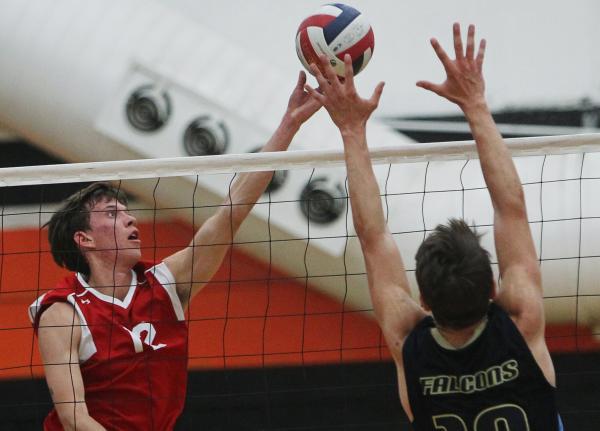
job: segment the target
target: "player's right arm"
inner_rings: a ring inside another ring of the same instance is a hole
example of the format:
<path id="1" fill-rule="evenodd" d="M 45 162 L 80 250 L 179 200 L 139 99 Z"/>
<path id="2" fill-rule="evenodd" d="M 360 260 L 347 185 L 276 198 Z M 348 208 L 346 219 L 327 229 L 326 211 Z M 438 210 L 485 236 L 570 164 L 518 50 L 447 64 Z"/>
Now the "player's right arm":
<path id="1" fill-rule="evenodd" d="M 53 304 L 41 315 L 38 328 L 38 335 L 39 347 L 44 367 L 46 379 L 54 405 L 65 431 L 73 430 L 82 431 L 101 431 L 106 429 L 89 415 L 85 401 L 85 392 L 79 364 L 79 346 L 81 338 L 80 320 L 74 308 L 68 304 L 59 302 Z"/>
<path id="2" fill-rule="evenodd" d="M 466 53 L 463 48 L 459 24 L 454 24 L 453 33 L 456 59 L 452 61 L 434 38 L 431 43 L 447 74 L 446 82 L 439 84 L 421 81 L 416 85 L 432 91 L 458 105 L 464 113 L 476 143 L 483 175 L 489 191 L 494 211 L 494 236 L 502 284 L 496 302 L 507 311 L 516 324 L 550 383 L 554 383 L 554 372 L 544 337 L 545 322 L 540 268 L 528 221 L 523 188 L 511 156 L 497 128 L 486 102 L 484 92 L 485 88 L 482 70 L 485 48 L 485 40 L 481 41 L 477 55 L 475 55 L 474 26 L 469 26 Z"/>
<path id="3" fill-rule="evenodd" d="M 350 55 L 345 55 L 345 65 L 346 75 L 343 82 L 337 78 L 330 64 L 324 56 L 320 58 L 325 77 L 314 64 L 311 68 L 317 79 L 322 93 L 309 88 L 311 95 L 321 101 L 341 133 L 343 140 L 353 221 L 361 246 L 366 266 L 369 290 L 376 317 L 398 369 L 400 396 L 404 409 L 412 420 L 404 376 L 402 350 L 404 342 L 409 333 L 426 314 L 411 296 L 402 258 L 395 241 L 387 226 L 382 207 L 379 188 L 373 170 L 366 138 L 366 122 L 377 106 L 383 89 L 381 82 L 370 99 L 362 99 L 357 93 L 354 85 Z"/>
<path id="4" fill-rule="evenodd" d="M 163 260 L 172 273 L 177 284 L 177 293 L 184 308 L 212 278 L 219 268 L 234 239 L 236 233 L 270 182 L 273 173 L 272 171 L 242 173 L 237 175 L 224 202 L 215 213 L 203 223 L 188 246 Z M 320 107 L 319 103 L 307 94 L 303 87 L 307 77 L 305 72 L 301 72 L 295 87 L 290 96 L 287 107 L 279 126 L 261 151 L 270 152 L 287 150 L 298 130 Z"/>

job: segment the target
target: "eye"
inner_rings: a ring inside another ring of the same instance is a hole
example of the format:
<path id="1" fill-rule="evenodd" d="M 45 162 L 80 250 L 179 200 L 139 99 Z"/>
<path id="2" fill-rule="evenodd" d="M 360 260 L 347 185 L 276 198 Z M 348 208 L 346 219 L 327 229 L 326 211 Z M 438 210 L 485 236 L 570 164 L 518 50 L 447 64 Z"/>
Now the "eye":
<path id="1" fill-rule="evenodd" d="M 106 212 L 107 216 L 111 218 L 115 218 L 116 216 L 116 210 L 109 210 L 107 211 Z"/>

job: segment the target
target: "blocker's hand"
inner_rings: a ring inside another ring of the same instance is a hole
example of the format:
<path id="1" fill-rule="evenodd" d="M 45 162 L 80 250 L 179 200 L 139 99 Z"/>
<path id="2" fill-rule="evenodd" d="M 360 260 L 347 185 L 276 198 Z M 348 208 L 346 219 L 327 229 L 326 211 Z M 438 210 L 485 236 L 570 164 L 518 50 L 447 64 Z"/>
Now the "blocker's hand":
<path id="1" fill-rule="evenodd" d="M 297 83 L 289 99 L 286 115 L 299 127 L 306 121 L 317 111 L 321 108 L 322 104 L 320 101 L 310 96 L 308 92 L 304 89 L 306 82 L 306 74 L 304 71 L 300 71 Z"/>
<path id="2" fill-rule="evenodd" d="M 439 95 L 458 105 L 464 111 L 469 108 L 485 102 L 485 85 L 482 70 L 486 44 L 485 38 L 480 41 L 478 52 L 475 57 L 475 27 L 471 24 L 468 29 L 466 53 L 464 51 L 459 23 L 454 23 L 453 29 L 455 60 L 451 60 L 435 38 L 430 39 L 430 43 L 445 69 L 447 77 L 443 83 L 435 84 L 428 81 L 419 81 L 416 85 Z"/>
<path id="3" fill-rule="evenodd" d="M 347 53 L 344 58 L 345 66 L 345 78 L 339 78 L 325 55 L 318 56 L 324 75 L 314 63 L 310 65 L 311 71 L 315 76 L 319 85 L 319 92 L 308 85 L 304 86 L 312 97 L 320 102 L 327 110 L 332 120 L 342 132 L 355 128 L 364 126 L 372 113 L 377 107 L 385 84 L 381 81 L 375 89 L 370 99 L 364 99 L 359 96 L 354 85 L 354 78 L 351 57 Z"/>

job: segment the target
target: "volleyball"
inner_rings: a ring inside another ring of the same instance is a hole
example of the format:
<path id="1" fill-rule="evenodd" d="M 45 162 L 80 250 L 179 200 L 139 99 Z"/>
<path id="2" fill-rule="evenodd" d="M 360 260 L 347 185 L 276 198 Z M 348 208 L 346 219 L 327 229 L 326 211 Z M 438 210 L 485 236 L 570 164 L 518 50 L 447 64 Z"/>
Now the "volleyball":
<path id="1" fill-rule="evenodd" d="M 371 58 L 374 50 L 374 33 L 369 23 L 362 13 L 354 8 L 344 4 L 337 3 L 324 5 L 314 14 L 304 19 L 297 30 L 296 39 L 296 49 L 298 57 L 306 69 L 310 71 L 309 66 L 312 62 L 320 67 L 318 56 L 325 53 L 337 75 L 343 77 L 345 73 L 344 58 L 345 54 L 350 54 L 352 60 L 354 76 L 363 70 Z"/>

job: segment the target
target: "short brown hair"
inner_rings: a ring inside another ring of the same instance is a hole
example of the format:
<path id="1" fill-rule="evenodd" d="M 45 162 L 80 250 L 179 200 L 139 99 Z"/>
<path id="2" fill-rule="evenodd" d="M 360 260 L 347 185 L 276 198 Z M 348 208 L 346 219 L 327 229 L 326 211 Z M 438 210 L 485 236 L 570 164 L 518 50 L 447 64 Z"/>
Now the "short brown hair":
<path id="1" fill-rule="evenodd" d="M 123 205 L 127 205 L 127 198 L 123 191 L 105 182 L 96 182 L 80 190 L 68 197 L 58 211 L 54 213 L 49 221 L 44 225 L 48 227 L 48 239 L 54 260 L 60 266 L 89 276 L 90 270 L 87 260 L 81 252 L 73 237 L 76 232 L 90 230 L 90 212 L 97 203 L 106 199 L 115 199 Z"/>
<path id="2" fill-rule="evenodd" d="M 416 254 L 416 276 L 422 299 L 430 308 L 436 323 L 443 327 L 458 329 L 464 328 L 482 319 L 487 312 L 494 283 L 489 254 L 480 244 L 480 235 L 460 219 L 450 219 L 447 225 L 438 225 L 432 233 L 423 241 Z"/>

